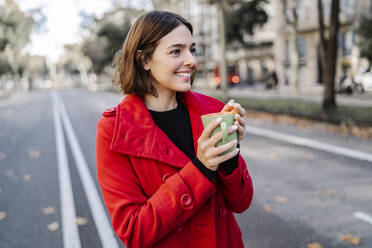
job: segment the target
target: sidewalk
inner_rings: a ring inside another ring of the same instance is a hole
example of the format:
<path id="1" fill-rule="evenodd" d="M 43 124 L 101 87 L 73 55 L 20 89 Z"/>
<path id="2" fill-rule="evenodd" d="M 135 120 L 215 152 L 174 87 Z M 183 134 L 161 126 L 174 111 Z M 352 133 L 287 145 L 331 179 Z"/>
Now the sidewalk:
<path id="1" fill-rule="evenodd" d="M 315 86 L 310 88 L 303 89 L 296 95 L 293 94 L 291 88 L 287 86 L 283 86 L 279 89 L 271 90 L 264 89 L 263 85 L 258 84 L 258 85 L 251 87 L 235 87 L 229 88 L 229 95 L 232 97 L 244 97 L 264 99 L 271 99 L 276 98 L 299 100 L 321 104 L 323 97 L 323 86 Z M 349 95 L 341 94 L 336 94 L 336 103 L 339 105 L 364 106 L 368 106 L 372 107 L 372 92 L 364 92 L 366 93 Z M 193 90 L 209 95 L 214 95 L 221 94 L 219 90 L 202 87 L 200 87 L 196 84 Z"/>

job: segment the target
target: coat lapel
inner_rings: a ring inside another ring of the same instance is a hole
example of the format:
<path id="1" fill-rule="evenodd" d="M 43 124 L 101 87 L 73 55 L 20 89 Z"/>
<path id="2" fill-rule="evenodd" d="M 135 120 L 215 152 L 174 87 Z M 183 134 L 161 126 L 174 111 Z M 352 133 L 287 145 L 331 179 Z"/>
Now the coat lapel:
<path id="1" fill-rule="evenodd" d="M 184 167 L 190 160 L 167 136 L 154 122 L 141 97 L 133 95 L 125 96 L 123 101 L 117 106 L 114 135 L 111 144 L 111 150 L 128 155 L 152 159 L 169 164 L 178 168 Z M 211 106 L 207 105 L 200 96 L 202 95 L 192 92 L 188 92 L 180 94 L 180 99 L 188 109 L 190 117 L 194 144 L 195 154 L 197 150 L 197 141 L 203 130 L 203 126 L 200 116 L 207 113 L 211 112 Z M 212 109 L 217 107 L 214 105 Z"/>

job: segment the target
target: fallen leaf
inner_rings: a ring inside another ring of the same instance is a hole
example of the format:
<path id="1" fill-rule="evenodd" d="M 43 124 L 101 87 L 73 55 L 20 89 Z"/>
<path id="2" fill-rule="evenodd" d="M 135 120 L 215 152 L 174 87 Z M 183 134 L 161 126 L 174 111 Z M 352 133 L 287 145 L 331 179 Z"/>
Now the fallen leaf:
<path id="1" fill-rule="evenodd" d="M 282 196 L 276 196 L 275 201 L 278 203 L 283 204 L 287 202 L 287 198 Z"/>
<path id="2" fill-rule="evenodd" d="M 43 208 L 42 211 L 44 215 L 54 214 L 55 212 L 55 208 L 52 206 L 48 206 L 50 207 Z"/>
<path id="3" fill-rule="evenodd" d="M 349 242 L 351 244 L 357 246 L 355 245 L 360 245 L 361 243 L 361 237 L 353 236 L 349 234 L 345 235 L 341 235 L 340 238 L 342 241 Z"/>
<path id="4" fill-rule="evenodd" d="M 269 156 L 270 159 L 274 159 L 278 158 L 278 154 L 276 153 L 270 153 Z"/>
<path id="5" fill-rule="evenodd" d="M 299 164 L 298 166 L 297 164 L 297 169 L 301 171 L 304 171 L 306 169 L 306 165 L 304 164 Z"/>
<path id="6" fill-rule="evenodd" d="M 6 158 L 6 156 L 5 152 L 0 152 L 0 160 L 2 160 Z"/>
<path id="7" fill-rule="evenodd" d="M 47 224 L 47 229 L 50 231 L 54 232 L 58 230 L 59 228 L 59 223 L 55 221 L 56 222 L 53 222 L 48 225 Z"/>
<path id="8" fill-rule="evenodd" d="M 328 196 L 333 197 L 335 195 L 336 191 L 335 189 L 329 189 L 324 193 Z"/>
<path id="9" fill-rule="evenodd" d="M 6 170 L 5 173 L 8 177 L 14 177 L 15 175 L 15 174 L 13 170 Z"/>
<path id="10" fill-rule="evenodd" d="M 25 174 L 23 177 L 24 181 L 26 182 L 30 181 L 31 177 L 29 174 Z"/>
<path id="11" fill-rule="evenodd" d="M 267 213 L 271 213 L 273 208 L 272 207 L 271 205 L 264 205 L 264 211 Z"/>
<path id="12" fill-rule="evenodd" d="M 322 245 L 321 244 L 317 242 L 312 242 L 314 243 L 309 243 L 307 246 L 307 248 L 322 248 Z"/>
<path id="13" fill-rule="evenodd" d="M 30 148 L 29 151 L 29 156 L 32 158 L 39 158 L 40 156 L 40 151 L 38 149 Z"/>
<path id="14" fill-rule="evenodd" d="M 0 221 L 6 218 L 7 216 L 7 215 L 4 211 L 0 211 Z"/>
<path id="15" fill-rule="evenodd" d="M 87 224 L 88 223 L 88 219 L 84 217 L 76 217 L 76 223 L 78 226 L 82 226 Z"/>

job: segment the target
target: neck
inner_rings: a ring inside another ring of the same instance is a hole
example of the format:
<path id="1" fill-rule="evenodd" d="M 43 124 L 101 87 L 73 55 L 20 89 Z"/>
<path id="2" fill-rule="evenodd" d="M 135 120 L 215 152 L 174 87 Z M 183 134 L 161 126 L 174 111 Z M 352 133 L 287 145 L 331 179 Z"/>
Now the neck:
<path id="1" fill-rule="evenodd" d="M 176 92 L 172 91 L 166 92 L 167 93 L 158 91 L 158 97 L 152 96 L 153 95 L 148 95 L 144 97 L 144 101 L 146 106 L 149 110 L 157 111 L 159 112 L 171 110 L 176 108 L 177 106 Z"/>

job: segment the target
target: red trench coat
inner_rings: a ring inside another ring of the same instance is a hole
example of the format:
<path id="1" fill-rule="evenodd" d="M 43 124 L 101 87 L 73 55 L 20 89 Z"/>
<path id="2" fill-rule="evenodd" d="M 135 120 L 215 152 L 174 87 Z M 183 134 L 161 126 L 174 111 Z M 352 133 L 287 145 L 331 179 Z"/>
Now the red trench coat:
<path id="1" fill-rule="evenodd" d="M 252 182 L 243 159 L 239 157 L 238 166 L 231 175 L 224 175 L 219 169 L 215 181 L 211 182 L 203 175 L 186 155 L 176 147 L 154 122 L 142 99 L 137 96 L 129 95 L 115 108 L 104 113 L 104 117 L 99 120 L 97 128 L 97 173 L 105 204 L 108 210 L 115 232 L 128 248 L 165 247 L 178 248 L 187 247 L 202 248 L 215 247 L 228 248 L 243 247 L 241 232 L 232 212 L 240 213 L 246 210 L 251 204 L 253 193 Z M 195 151 L 197 150 L 197 141 L 203 130 L 200 116 L 207 113 L 222 111 L 224 103 L 204 95 L 190 91 L 180 95 L 180 99 L 187 107 L 190 115 Z"/>

